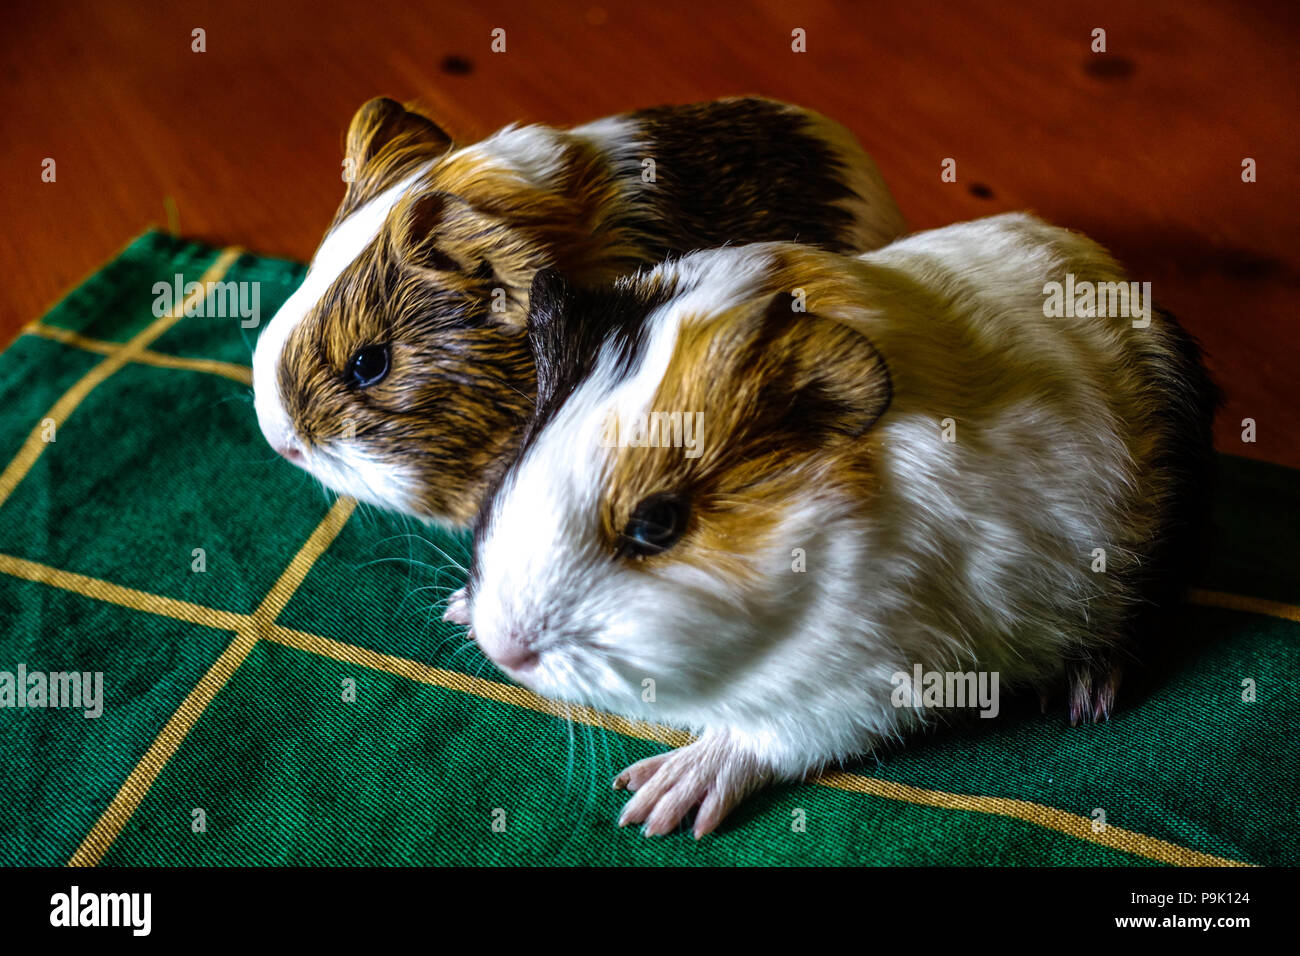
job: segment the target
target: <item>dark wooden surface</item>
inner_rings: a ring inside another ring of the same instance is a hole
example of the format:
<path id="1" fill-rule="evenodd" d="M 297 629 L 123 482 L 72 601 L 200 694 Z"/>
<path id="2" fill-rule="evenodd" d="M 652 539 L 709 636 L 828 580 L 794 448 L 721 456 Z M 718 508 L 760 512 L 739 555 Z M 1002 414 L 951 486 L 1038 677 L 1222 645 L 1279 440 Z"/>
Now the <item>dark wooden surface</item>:
<path id="1" fill-rule="evenodd" d="M 0 33 L 0 109 L 5 131 L 0 168 L 0 341 L 4 342 L 148 225 L 299 260 L 310 256 L 341 195 L 340 149 L 352 110 L 376 93 L 421 103 L 461 140 L 479 137 L 510 121 L 573 122 L 639 106 L 753 91 L 812 106 L 845 122 L 874 154 L 912 227 L 921 229 L 1006 210 L 1029 209 L 1105 242 L 1201 338 L 1229 398 L 1217 432 L 1221 450 L 1300 466 L 1300 335 L 1296 321 L 1300 268 L 1297 186 L 1300 45 L 1291 5 L 1166 1 L 1135 3 L 898 2 L 867 4 L 767 0 L 749 5 L 660 0 L 647 4 L 250 0 L 128 4 L 85 1 L 11 5 Z M 1258 420 L 1258 444 L 1242 445 L 1239 422 L 1247 416 Z M 1108 53 L 1090 53 L 1091 30 L 1106 29 Z M 959 182 L 941 183 L 940 162 L 955 157 Z M 494 26 L 508 31 L 504 55 L 488 49 Z M 807 30 L 807 54 L 789 49 L 794 27 Z M 40 182 L 43 158 L 57 160 L 57 183 Z M 207 53 L 191 52 L 191 29 L 206 29 Z M 1258 162 L 1258 183 L 1241 182 L 1244 157 Z"/>

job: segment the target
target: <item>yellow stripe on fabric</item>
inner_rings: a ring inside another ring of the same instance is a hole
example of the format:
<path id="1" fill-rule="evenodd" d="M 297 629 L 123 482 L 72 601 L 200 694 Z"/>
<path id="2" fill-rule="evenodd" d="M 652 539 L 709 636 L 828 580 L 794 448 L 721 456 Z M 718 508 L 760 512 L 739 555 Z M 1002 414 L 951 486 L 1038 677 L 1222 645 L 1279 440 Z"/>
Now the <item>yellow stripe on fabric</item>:
<path id="1" fill-rule="evenodd" d="M 255 643 L 257 635 L 295 649 L 469 695 L 564 718 L 617 733 L 674 747 L 690 743 L 691 737 L 680 730 L 632 721 L 587 707 L 548 700 L 522 688 L 438 668 L 275 624 L 273 620 L 221 611 L 134 590 L 0 554 L 0 572 L 143 611 L 190 622 L 237 629 L 237 637 L 178 710 L 68 865 L 93 865 L 99 861 L 139 805 L 152 782 L 216 693 L 229 679 Z M 1208 854 L 1111 824 L 1097 834 L 1092 819 L 1040 804 L 1008 798 L 949 793 L 838 771 L 810 781 L 820 786 L 917 805 L 1015 818 L 1079 839 L 1176 866 L 1252 866 L 1246 862 Z M 327 515 L 276 584 L 280 589 L 295 589 L 341 528 L 353 508 L 344 506 Z M 1262 607 L 1295 611 L 1291 606 L 1215 592 L 1201 592 L 1215 595 L 1216 605 L 1266 614 Z M 281 611 L 291 595 L 273 588 L 263 605 L 263 614 Z"/>
<path id="2" fill-rule="evenodd" d="M 492 681 L 430 666 L 337 641 L 315 634 L 295 630 L 276 625 L 262 635 L 268 639 L 303 651 L 384 672 L 423 683 L 515 706 L 565 718 L 625 735 L 677 747 L 689 743 L 693 738 L 685 732 L 671 728 L 630 720 L 585 706 L 554 701 L 535 694 L 522 687 Z"/>
<path id="3" fill-rule="evenodd" d="M 47 325 L 39 321 L 29 323 L 20 333 L 34 335 L 103 355 L 111 354 L 122 347 L 122 343 L 92 338 L 65 328 Z"/>
<path id="4" fill-rule="evenodd" d="M 242 663 L 258 640 L 251 627 L 237 631 L 236 637 L 185 698 L 128 777 L 113 800 L 69 860 L 67 865 L 85 867 L 97 865 L 120 834 L 144 799 L 156 778 L 182 743 L 195 723 Z"/>
<path id="5" fill-rule="evenodd" d="M 96 387 L 129 362 L 139 357 L 150 343 L 162 335 L 184 316 L 186 311 L 206 297 L 209 284 L 219 281 L 242 253 L 238 248 L 228 248 L 222 252 L 200 278 L 197 288 L 168 313 L 156 319 L 99 363 L 68 389 L 35 426 L 17 454 L 0 475 L 0 506 L 4 503 L 33 466 L 50 443 L 44 439 L 45 421 L 52 420 L 56 428 L 60 427 L 90 393 Z"/>
<path id="6" fill-rule="evenodd" d="M 1215 591 L 1194 589 L 1188 593 L 1188 603 L 1197 605 L 1278 618 L 1300 623 L 1300 606 L 1251 597 Z"/>
<path id="7" fill-rule="evenodd" d="M 246 615 L 217 609 L 122 586 L 100 579 L 62 570 L 46 565 L 9 555 L 0 553 L 0 571 L 12 576 L 51 586 L 105 602 L 136 610 L 221 630 L 235 630 L 243 626 L 251 619 Z"/>
<path id="8" fill-rule="evenodd" d="M 177 356 L 145 349 L 133 359 L 136 363 L 165 368 L 172 368 L 218 375 L 249 385 L 253 382 L 251 367 L 215 360 Z M 72 331 L 34 321 L 24 328 L 23 332 L 103 355 L 108 355 L 121 348 L 121 344 L 88 337 Z"/>
<path id="9" fill-rule="evenodd" d="M 356 508 L 355 499 L 341 497 L 336 499 L 326 516 L 319 524 L 272 587 L 252 616 L 260 627 L 268 628 L 283 610 L 316 561 L 332 543 Z"/>
<path id="10" fill-rule="evenodd" d="M 835 772 L 807 781 L 820 786 L 923 806 L 1014 818 L 1076 838 L 1175 866 L 1252 866 L 1244 862 L 1207 854 L 1150 836 L 1111 825 L 1096 833 L 1090 818 L 1040 804 L 1008 798 L 959 794 L 925 789 L 846 772 Z M 581 705 L 570 705 L 540 697 L 523 688 L 424 665 L 312 634 L 277 626 L 264 635 L 267 639 L 304 651 L 454 691 L 573 720 L 586 725 L 674 747 L 685 746 L 694 738 L 676 729 L 629 720 Z"/>
<path id="11" fill-rule="evenodd" d="M 1099 832 L 1093 830 L 1093 819 L 1044 805 L 1011 798 L 957 794 L 926 789 L 845 772 L 826 774 L 812 782 L 822 786 L 914 804 L 1014 818 L 1090 842 L 1175 866 L 1194 867 L 1248 867 L 1254 864 L 1204 853 L 1147 835 L 1108 824 Z"/>
<path id="12" fill-rule="evenodd" d="M 252 386 L 252 368 L 246 366 L 214 360 L 176 356 L 146 350 L 134 359 L 136 363 L 162 368 L 183 370 L 215 375 L 227 378 L 248 386 Z"/>
<path id="13" fill-rule="evenodd" d="M 177 709 L 68 863 L 69 866 L 94 866 L 99 863 L 142 803 L 153 783 L 179 748 L 196 722 L 238 669 L 263 633 L 270 628 L 319 557 L 330 545 L 355 509 L 355 500 L 339 498 L 298 551 L 253 615 L 236 615 L 236 637 Z"/>

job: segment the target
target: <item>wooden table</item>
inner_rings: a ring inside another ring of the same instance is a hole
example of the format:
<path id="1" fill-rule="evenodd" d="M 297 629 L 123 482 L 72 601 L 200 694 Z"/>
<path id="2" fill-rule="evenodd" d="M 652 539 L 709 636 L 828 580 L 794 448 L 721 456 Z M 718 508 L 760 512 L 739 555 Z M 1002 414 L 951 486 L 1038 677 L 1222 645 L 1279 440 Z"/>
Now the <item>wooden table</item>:
<path id="1" fill-rule="evenodd" d="M 1300 466 L 1300 332 L 1295 321 L 1300 269 L 1296 179 L 1300 76 L 1297 18 L 1284 3 L 1235 4 L 1160 0 L 1132 3 L 896 2 L 869 4 L 767 0 L 747 6 L 668 0 L 647 4 L 460 2 L 411 3 L 394 0 L 119 4 L 80 0 L 13 6 L 0 36 L 3 204 L 0 209 L 0 343 L 151 224 L 207 240 L 300 259 L 310 256 L 341 195 L 340 152 L 345 124 L 361 101 L 380 93 L 421 103 L 460 139 L 472 140 L 510 121 L 573 122 L 638 106 L 755 92 L 810 105 L 848 124 L 874 154 L 913 228 L 926 228 L 1006 210 L 1029 209 L 1105 242 L 1202 339 L 1229 398 L 1217 432 L 1220 450 Z M 1242 444 L 1240 421 L 1257 420 L 1258 443 Z M 956 158 L 958 182 L 941 182 L 941 161 Z M 490 52 L 491 30 L 506 29 L 506 53 Z M 1106 30 L 1107 53 L 1090 52 L 1095 28 Z M 790 50 L 794 28 L 806 30 L 807 53 Z M 56 159 L 57 181 L 41 182 L 43 159 Z M 1256 160 L 1258 182 L 1241 181 L 1246 157 Z M 195 28 L 206 30 L 206 53 L 190 49 Z"/>

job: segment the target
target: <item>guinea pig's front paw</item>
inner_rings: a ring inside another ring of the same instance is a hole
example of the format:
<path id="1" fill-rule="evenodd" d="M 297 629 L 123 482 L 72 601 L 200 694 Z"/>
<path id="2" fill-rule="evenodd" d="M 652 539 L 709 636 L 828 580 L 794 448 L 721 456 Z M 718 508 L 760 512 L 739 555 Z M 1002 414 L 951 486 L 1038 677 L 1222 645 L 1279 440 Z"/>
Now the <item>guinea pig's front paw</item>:
<path id="1" fill-rule="evenodd" d="M 443 620 L 459 625 L 470 626 L 471 620 L 466 588 L 460 588 L 449 596 L 446 609 L 443 615 Z"/>
<path id="2" fill-rule="evenodd" d="M 670 833 L 694 807 L 699 806 L 692 832 L 697 839 L 714 830 L 725 816 L 747 795 L 767 781 L 771 776 L 751 754 L 739 747 L 724 734 L 707 734 L 699 740 L 679 749 L 645 759 L 625 769 L 614 781 L 614 788 L 637 791 L 621 812 L 619 826 L 644 822 L 644 835 L 655 836 Z"/>

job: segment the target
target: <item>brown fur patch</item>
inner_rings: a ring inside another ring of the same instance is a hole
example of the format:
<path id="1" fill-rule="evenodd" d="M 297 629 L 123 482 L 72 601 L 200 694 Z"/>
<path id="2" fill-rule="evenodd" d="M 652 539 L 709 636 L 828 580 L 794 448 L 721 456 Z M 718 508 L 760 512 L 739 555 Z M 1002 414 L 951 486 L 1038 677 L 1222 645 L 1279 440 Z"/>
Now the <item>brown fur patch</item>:
<path id="1" fill-rule="evenodd" d="M 452 140 L 443 130 L 422 114 L 406 109 L 392 99 L 376 98 L 364 104 L 353 117 L 347 133 L 345 151 L 345 171 L 351 174 L 344 197 L 331 224 L 331 230 L 358 208 L 410 174 L 425 162 L 452 149 Z"/>
<path id="2" fill-rule="evenodd" d="M 533 407 L 535 372 L 523 327 L 531 278 L 541 268 L 554 263 L 584 281 L 604 281 L 640 261 L 634 237 L 611 224 L 618 207 L 616 183 L 592 147 L 575 142 L 566 148 L 563 174 L 554 190 L 543 190 L 473 154 L 451 153 L 432 167 L 409 197 L 393 209 L 376 241 L 359 256 L 288 338 L 280 362 L 280 383 L 285 407 L 303 442 L 318 449 L 350 434 L 395 467 L 421 475 L 419 509 L 465 524 L 473 517 L 484 492 L 508 458 Z M 406 130 L 367 161 L 344 206 L 367 200 L 429 158 L 427 130 Z M 361 347 L 389 343 L 393 355 L 386 380 L 363 390 L 348 382 L 347 365 Z M 348 141 L 363 152 L 366 133 L 383 126 L 369 117 L 359 133 L 356 121 Z"/>
<path id="3" fill-rule="evenodd" d="M 616 165 L 587 139 L 552 129 L 528 133 L 553 141 L 555 176 L 540 186 L 492 157 L 491 148 L 453 149 L 451 138 L 430 120 L 388 99 L 371 100 L 357 112 L 347 135 L 347 156 L 355 171 L 333 225 L 425 164 L 431 164 L 411 193 L 390 214 L 380 234 L 290 335 L 280 360 L 279 383 L 289 417 L 305 443 L 321 451 L 333 439 L 352 433 L 370 455 L 419 476 L 413 510 L 465 524 L 521 439 L 522 427 L 533 407 L 535 372 L 523 332 L 532 277 L 542 268 L 555 267 L 580 286 L 607 282 L 662 256 L 728 241 L 756 241 L 825 233 L 826 245 L 852 245 L 858 229 L 845 206 L 853 191 L 841 181 L 847 166 L 870 161 L 838 141 L 833 150 L 821 141 L 824 130 L 798 108 L 751 98 L 631 113 L 663 178 L 658 184 L 641 184 L 638 172 Z M 360 348 L 379 344 L 391 347 L 391 367 L 386 380 L 361 390 L 348 381 L 347 365 Z"/>
<path id="4" fill-rule="evenodd" d="M 483 293 L 470 282 L 432 282 L 423 271 L 403 263 L 393 251 L 394 236 L 385 233 L 288 338 L 281 361 L 281 387 L 286 409 L 304 443 L 319 447 L 350 436 L 400 469 L 415 469 L 422 478 L 422 507 L 461 522 L 470 520 L 497 461 L 506 455 L 532 408 L 533 364 L 523 332 L 481 320 Z M 391 349 L 391 370 L 383 382 L 359 390 L 346 375 L 349 362 L 359 346 L 387 342 Z"/>
<path id="5" fill-rule="evenodd" d="M 691 525 L 670 559 L 716 570 L 738 581 L 752 581 L 760 569 L 749 567 L 747 557 L 765 552 L 787 509 L 807 500 L 810 490 L 831 483 L 865 502 L 873 489 L 872 444 L 866 433 L 889 402 L 889 375 L 871 343 L 847 324 L 791 311 L 790 297 L 780 294 L 708 317 L 684 322 L 665 374 L 650 403 L 650 412 L 703 412 L 700 456 L 691 459 L 676 447 L 618 448 L 610 468 L 603 526 L 611 548 L 637 505 L 652 494 L 673 491 L 691 502 Z"/>

